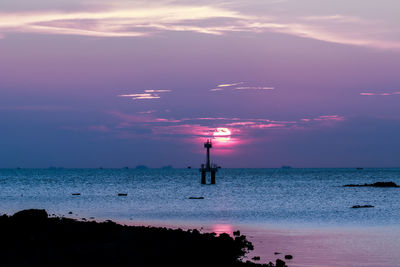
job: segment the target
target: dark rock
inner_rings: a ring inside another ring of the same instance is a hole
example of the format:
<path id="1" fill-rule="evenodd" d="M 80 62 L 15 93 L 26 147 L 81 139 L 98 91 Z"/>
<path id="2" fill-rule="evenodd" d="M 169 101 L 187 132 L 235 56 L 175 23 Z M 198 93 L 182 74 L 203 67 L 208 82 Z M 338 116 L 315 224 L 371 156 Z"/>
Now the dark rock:
<path id="1" fill-rule="evenodd" d="M 370 205 L 354 205 L 356 206 L 352 206 L 352 208 L 374 208 L 374 206 Z"/>
<path id="2" fill-rule="evenodd" d="M 270 263 L 266 264 L 267 267 L 275 267 L 275 266 L 272 262 L 268 262 Z"/>
<path id="3" fill-rule="evenodd" d="M 20 211 L 16 213 L 11 217 L 14 219 L 20 221 L 28 221 L 26 222 L 33 221 L 37 222 L 39 221 L 43 221 L 47 219 L 49 217 L 48 216 L 47 212 L 43 209 L 28 209 L 30 210 L 26 210 Z"/>
<path id="4" fill-rule="evenodd" d="M 204 197 L 189 197 L 189 199 L 196 199 L 201 200 L 199 199 L 204 199 Z"/>
<path id="5" fill-rule="evenodd" d="M 260 257 L 258 256 L 256 256 L 252 258 L 252 260 L 257 261 L 261 260 L 260 259 Z"/>
<path id="6" fill-rule="evenodd" d="M 82 194 L 79 193 L 72 193 L 73 196 L 78 196 Z"/>
<path id="7" fill-rule="evenodd" d="M 127 196 L 129 194 L 125 193 L 118 193 L 118 196 Z"/>
<path id="8" fill-rule="evenodd" d="M 27 210 L 16 213 L 12 216 L 0 215 L 0 255 L 1 261 L 0 266 L 65 267 L 109 266 L 122 267 L 128 266 L 145 267 L 171 266 L 180 267 L 229 266 L 238 267 L 252 266 L 259 267 L 266 266 L 258 263 L 243 263 L 242 259 L 254 246 L 243 236 L 233 237 L 226 234 L 216 235 L 209 233 L 201 233 L 197 230 L 187 231 L 150 227 L 120 225 L 110 221 L 98 223 L 94 221 L 86 222 L 68 218 L 48 217 L 46 210 Z M 203 248 L 208 248 L 205 254 Z"/>
<path id="9" fill-rule="evenodd" d="M 69 211 L 68 214 L 73 214 L 73 212 L 71 211 Z"/>
<path id="10" fill-rule="evenodd" d="M 276 267 L 287 267 L 285 262 L 283 260 L 277 259 L 276 262 Z"/>
<path id="11" fill-rule="evenodd" d="M 235 236 L 240 236 L 241 234 L 242 233 L 238 230 L 239 231 L 234 231 L 233 234 Z"/>
<path id="12" fill-rule="evenodd" d="M 389 188 L 393 187 L 397 188 L 400 187 L 400 186 L 393 182 L 375 182 L 377 183 L 370 184 L 364 183 L 366 184 L 349 184 L 343 186 L 345 187 L 372 187 Z"/>
<path id="13" fill-rule="evenodd" d="M 279 252 L 275 252 L 274 255 L 278 255 L 282 253 Z"/>
<path id="14" fill-rule="evenodd" d="M 289 260 L 293 259 L 293 256 L 291 255 L 285 255 L 285 259 Z"/>

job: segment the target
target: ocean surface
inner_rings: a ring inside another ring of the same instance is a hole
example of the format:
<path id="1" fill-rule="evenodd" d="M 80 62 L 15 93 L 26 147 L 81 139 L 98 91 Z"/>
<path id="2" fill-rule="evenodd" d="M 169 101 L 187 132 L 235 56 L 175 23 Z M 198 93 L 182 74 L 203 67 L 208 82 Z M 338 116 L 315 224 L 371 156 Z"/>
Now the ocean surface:
<path id="1" fill-rule="evenodd" d="M 291 169 L 221 169 L 217 174 L 216 185 L 201 185 L 199 169 L 4 169 L 0 169 L 0 213 L 11 214 L 22 209 L 35 208 L 45 208 L 50 214 L 65 215 L 72 211 L 69 217 L 84 218 L 109 219 L 121 221 L 160 221 L 188 223 L 195 222 L 246 225 L 281 225 L 301 227 L 370 226 L 398 226 L 400 221 L 400 188 L 374 188 L 366 187 L 354 188 L 342 187 L 346 184 L 371 183 L 379 181 L 392 181 L 400 184 L 400 169 Z M 352 209 L 352 205 L 373 205 L 375 208 Z M 188 199 L 191 197 L 204 197 L 204 199 Z M 117 196 L 123 192 L 128 196 Z M 81 193 L 77 197 L 72 193 Z"/>

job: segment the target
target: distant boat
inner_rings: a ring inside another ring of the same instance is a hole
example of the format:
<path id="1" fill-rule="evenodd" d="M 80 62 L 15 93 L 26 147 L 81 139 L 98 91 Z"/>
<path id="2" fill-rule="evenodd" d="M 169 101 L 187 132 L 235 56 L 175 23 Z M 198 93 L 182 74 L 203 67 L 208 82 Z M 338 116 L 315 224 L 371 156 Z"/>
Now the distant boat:
<path id="1" fill-rule="evenodd" d="M 293 167 L 285 165 L 280 168 L 282 169 L 290 169 Z"/>

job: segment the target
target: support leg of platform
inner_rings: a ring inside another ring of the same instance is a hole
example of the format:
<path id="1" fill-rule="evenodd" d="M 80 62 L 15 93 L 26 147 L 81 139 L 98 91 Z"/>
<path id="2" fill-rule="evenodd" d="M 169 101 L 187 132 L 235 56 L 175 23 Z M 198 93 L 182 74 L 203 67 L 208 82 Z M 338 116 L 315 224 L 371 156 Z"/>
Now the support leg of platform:
<path id="1" fill-rule="evenodd" d="M 206 184 L 206 172 L 205 171 L 201 171 L 201 184 Z"/>
<path id="2" fill-rule="evenodd" d="M 216 182 L 215 183 L 216 178 L 215 180 L 216 175 L 216 171 L 211 171 L 211 184 L 215 184 Z"/>

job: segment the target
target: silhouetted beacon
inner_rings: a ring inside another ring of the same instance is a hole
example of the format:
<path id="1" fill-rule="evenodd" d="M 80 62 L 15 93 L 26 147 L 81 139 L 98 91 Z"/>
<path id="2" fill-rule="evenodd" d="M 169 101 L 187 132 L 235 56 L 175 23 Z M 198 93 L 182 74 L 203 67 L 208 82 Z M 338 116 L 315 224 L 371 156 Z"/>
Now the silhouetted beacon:
<path id="1" fill-rule="evenodd" d="M 206 173 L 209 172 L 211 173 L 211 184 L 215 184 L 215 178 L 218 167 L 216 164 L 211 164 L 210 161 L 210 150 L 212 147 L 212 143 L 210 139 L 209 138 L 205 144 L 204 142 L 204 146 L 207 150 L 207 159 L 206 164 L 202 164 L 201 167 L 200 172 L 201 170 L 201 184 L 206 184 Z"/>

